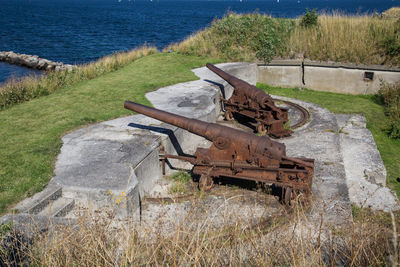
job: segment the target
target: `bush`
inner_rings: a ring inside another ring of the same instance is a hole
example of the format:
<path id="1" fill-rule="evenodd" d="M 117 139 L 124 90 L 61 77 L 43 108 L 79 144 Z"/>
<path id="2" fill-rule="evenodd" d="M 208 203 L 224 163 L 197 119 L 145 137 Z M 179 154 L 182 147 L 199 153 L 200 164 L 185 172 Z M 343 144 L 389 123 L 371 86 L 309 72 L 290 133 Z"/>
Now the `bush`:
<path id="1" fill-rule="evenodd" d="M 396 139 L 400 139 L 400 82 L 393 84 L 383 83 L 383 84 L 379 92 L 379 95 L 385 106 L 386 112 L 389 117 L 390 121 L 388 130 L 388 134 L 390 138 Z"/>
<path id="2" fill-rule="evenodd" d="M 394 31 L 392 32 L 385 33 L 384 35 L 379 42 L 379 44 L 384 50 L 384 52 L 387 56 L 392 57 L 396 57 L 400 55 L 400 19 L 398 19 L 395 24 Z"/>
<path id="3" fill-rule="evenodd" d="M 290 33 L 294 27 L 293 21 L 281 19 L 275 19 L 258 14 L 254 14 L 245 16 L 231 14 L 221 20 L 215 21 L 211 28 L 211 32 L 214 37 L 212 41 L 214 42 L 216 46 L 226 57 L 231 59 L 240 58 L 241 54 L 244 50 L 249 50 L 250 53 L 254 53 L 256 58 L 265 62 L 266 63 L 270 61 L 281 47 L 285 44 L 284 39 L 290 35 Z"/>
<path id="4" fill-rule="evenodd" d="M 284 50 L 288 39 L 296 24 L 294 20 L 286 19 L 277 19 L 256 13 L 254 14 L 240 15 L 232 13 L 219 20 L 215 20 L 210 27 L 188 38 L 181 43 L 169 46 L 166 50 L 174 50 L 184 54 L 192 55 L 217 57 L 224 60 L 241 61 L 250 61 L 258 59 L 267 63 L 277 54 Z"/>
<path id="5" fill-rule="evenodd" d="M 300 26 L 304 27 L 308 27 L 317 26 L 318 24 L 318 14 L 316 13 L 316 9 L 311 10 L 311 12 L 307 7 L 305 15 L 301 18 L 300 22 Z"/>

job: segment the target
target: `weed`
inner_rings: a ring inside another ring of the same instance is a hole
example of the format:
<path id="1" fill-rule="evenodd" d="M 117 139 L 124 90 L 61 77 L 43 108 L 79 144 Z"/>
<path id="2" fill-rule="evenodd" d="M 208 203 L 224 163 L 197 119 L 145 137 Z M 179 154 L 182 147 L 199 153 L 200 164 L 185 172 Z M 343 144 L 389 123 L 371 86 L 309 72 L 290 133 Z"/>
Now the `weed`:
<path id="1" fill-rule="evenodd" d="M 184 171 L 180 171 L 176 173 L 175 173 L 169 177 L 168 178 L 168 179 L 173 181 L 172 185 L 168 188 L 168 193 L 172 195 L 183 195 L 187 193 L 188 193 L 188 184 L 190 180 L 191 182 L 191 175 L 188 173 Z"/>
<path id="2" fill-rule="evenodd" d="M 181 183 L 186 183 L 190 181 L 191 179 L 191 178 L 190 174 L 185 171 L 179 171 L 170 176 L 169 179 L 176 181 L 183 182 Z"/>
<path id="3" fill-rule="evenodd" d="M 282 128 L 285 130 L 291 130 L 291 126 L 290 119 L 285 123 L 284 123 Z"/>
<path id="4" fill-rule="evenodd" d="M 316 13 L 316 9 L 311 10 L 307 8 L 306 7 L 306 11 L 305 15 L 301 17 L 299 25 L 303 27 L 313 27 L 318 25 L 318 14 Z"/>

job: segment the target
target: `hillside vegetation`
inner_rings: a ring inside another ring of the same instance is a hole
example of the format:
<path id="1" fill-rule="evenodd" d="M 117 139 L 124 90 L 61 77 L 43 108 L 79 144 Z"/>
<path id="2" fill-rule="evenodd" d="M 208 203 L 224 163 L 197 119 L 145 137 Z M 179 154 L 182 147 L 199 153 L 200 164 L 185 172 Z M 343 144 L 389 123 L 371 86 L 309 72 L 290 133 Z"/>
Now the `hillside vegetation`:
<path id="1" fill-rule="evenodd" d="M 272 18 L 264 15 L 256 14 L 239 15 L 232 13 L 219 20 L 215 20 L 210 27 L 200 31 L 178 44 L 171 45 L 167 50 L 173 50 L 183 54 L 218 57 L 228 60 L 258 60 L 267 62 L 274 57 L 285 58 L 306 58 L 312 60 L 347 62 L 369 64 L 382 64 L 400 66 L 400 19 L 392 16 L 345 16 L 338 14 L 317 16 L 317 21 L 315 25 L 311 23 L 301 23 L 302 18 L 292 19 Z M 311 17 L 312 10 L 304 15 Z"/>

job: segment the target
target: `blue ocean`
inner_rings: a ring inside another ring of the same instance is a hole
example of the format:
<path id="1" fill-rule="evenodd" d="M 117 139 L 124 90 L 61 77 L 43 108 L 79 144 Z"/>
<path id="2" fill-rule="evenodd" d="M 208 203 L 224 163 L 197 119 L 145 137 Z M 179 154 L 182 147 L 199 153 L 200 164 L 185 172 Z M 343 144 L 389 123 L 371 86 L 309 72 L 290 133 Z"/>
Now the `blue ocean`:
<path id="1" fill-rule="evenodd" d="M 19 0 L 0 0 L 0 51 L 10 51 L 35 55 L 52 60 L 71 64 L 89 62 L 114 52 L 128 50 L 143 44 L 154 45 L 161 49 L 171 43 L 180 41 L 189 35 L 208 26 L 214 19 L 223 17 L 227 12 L 247 13 L 252 12 L 257 12 L 279 17 L 287 17 L 291 18 L 303 15 L 306 8 L 315 8 L 319 11 L 326 12 L 338 11 L 343 14 L 361 14 L 377 12 L 381 12 L 393 6 L 400 6 L 400 0 L 263 0 L 212 1 L 168 0 Z M 23 68 L 0 63 L 0 82 L 4 81 L 11 76 L 27 75 L 31 71 Z"/>

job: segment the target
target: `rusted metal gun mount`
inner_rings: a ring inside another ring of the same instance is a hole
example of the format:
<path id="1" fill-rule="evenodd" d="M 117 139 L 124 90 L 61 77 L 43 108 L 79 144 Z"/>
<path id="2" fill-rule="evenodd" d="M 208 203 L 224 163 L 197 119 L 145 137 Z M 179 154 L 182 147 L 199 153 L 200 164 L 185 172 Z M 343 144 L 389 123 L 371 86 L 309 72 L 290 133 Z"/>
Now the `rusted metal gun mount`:
<path id="1" fill-rule="evenodd" d="M 257 181 L 275 185 L 285 190 L 284 200 L 288 203 L 293 196 L 293 192 L 300 192 L 310 196 L 313 175 L 314 171 L 314 160 L 305 158 L 295 158 L 287 157 L 285 145 L 274 141 L 266 136 L 259 136 L 221 125 L 188 118 L 132 102 L 126 101 L 124 107 L 128 109 L 176 126 L 203 137 L 212 142 L 211 148 L 198 148 L 193 156 L 161 155 L 163 162 L 168 158 L 178 159 L 187 161 L 193 165 L 193 173 L 200 176 L 200 185 L 206 190 L 211 188 L 213 184 L 213 178 L 220 177 L 225 177 Z"/>
<path id="2" fill-rule="evenodd" d="M 284 124 L 288 122 L 288 110 L 284 108 L 280 108 L 276 106 L 271 96 L 254 86 L 240 79 L 229 74 L 207 62 L 206 67 L 228 82 L 234 89 L 232 96 L 228 99 L 221 98 L 221 101 L 225 109 L 225 120 L 232 120 L 234 114 L 239 114 L 244 116 L 257 122 L 257 132 L 264 133 L 277 138 L 288 136 L 292 133 L 292 131 L 284 128 Z"/>

